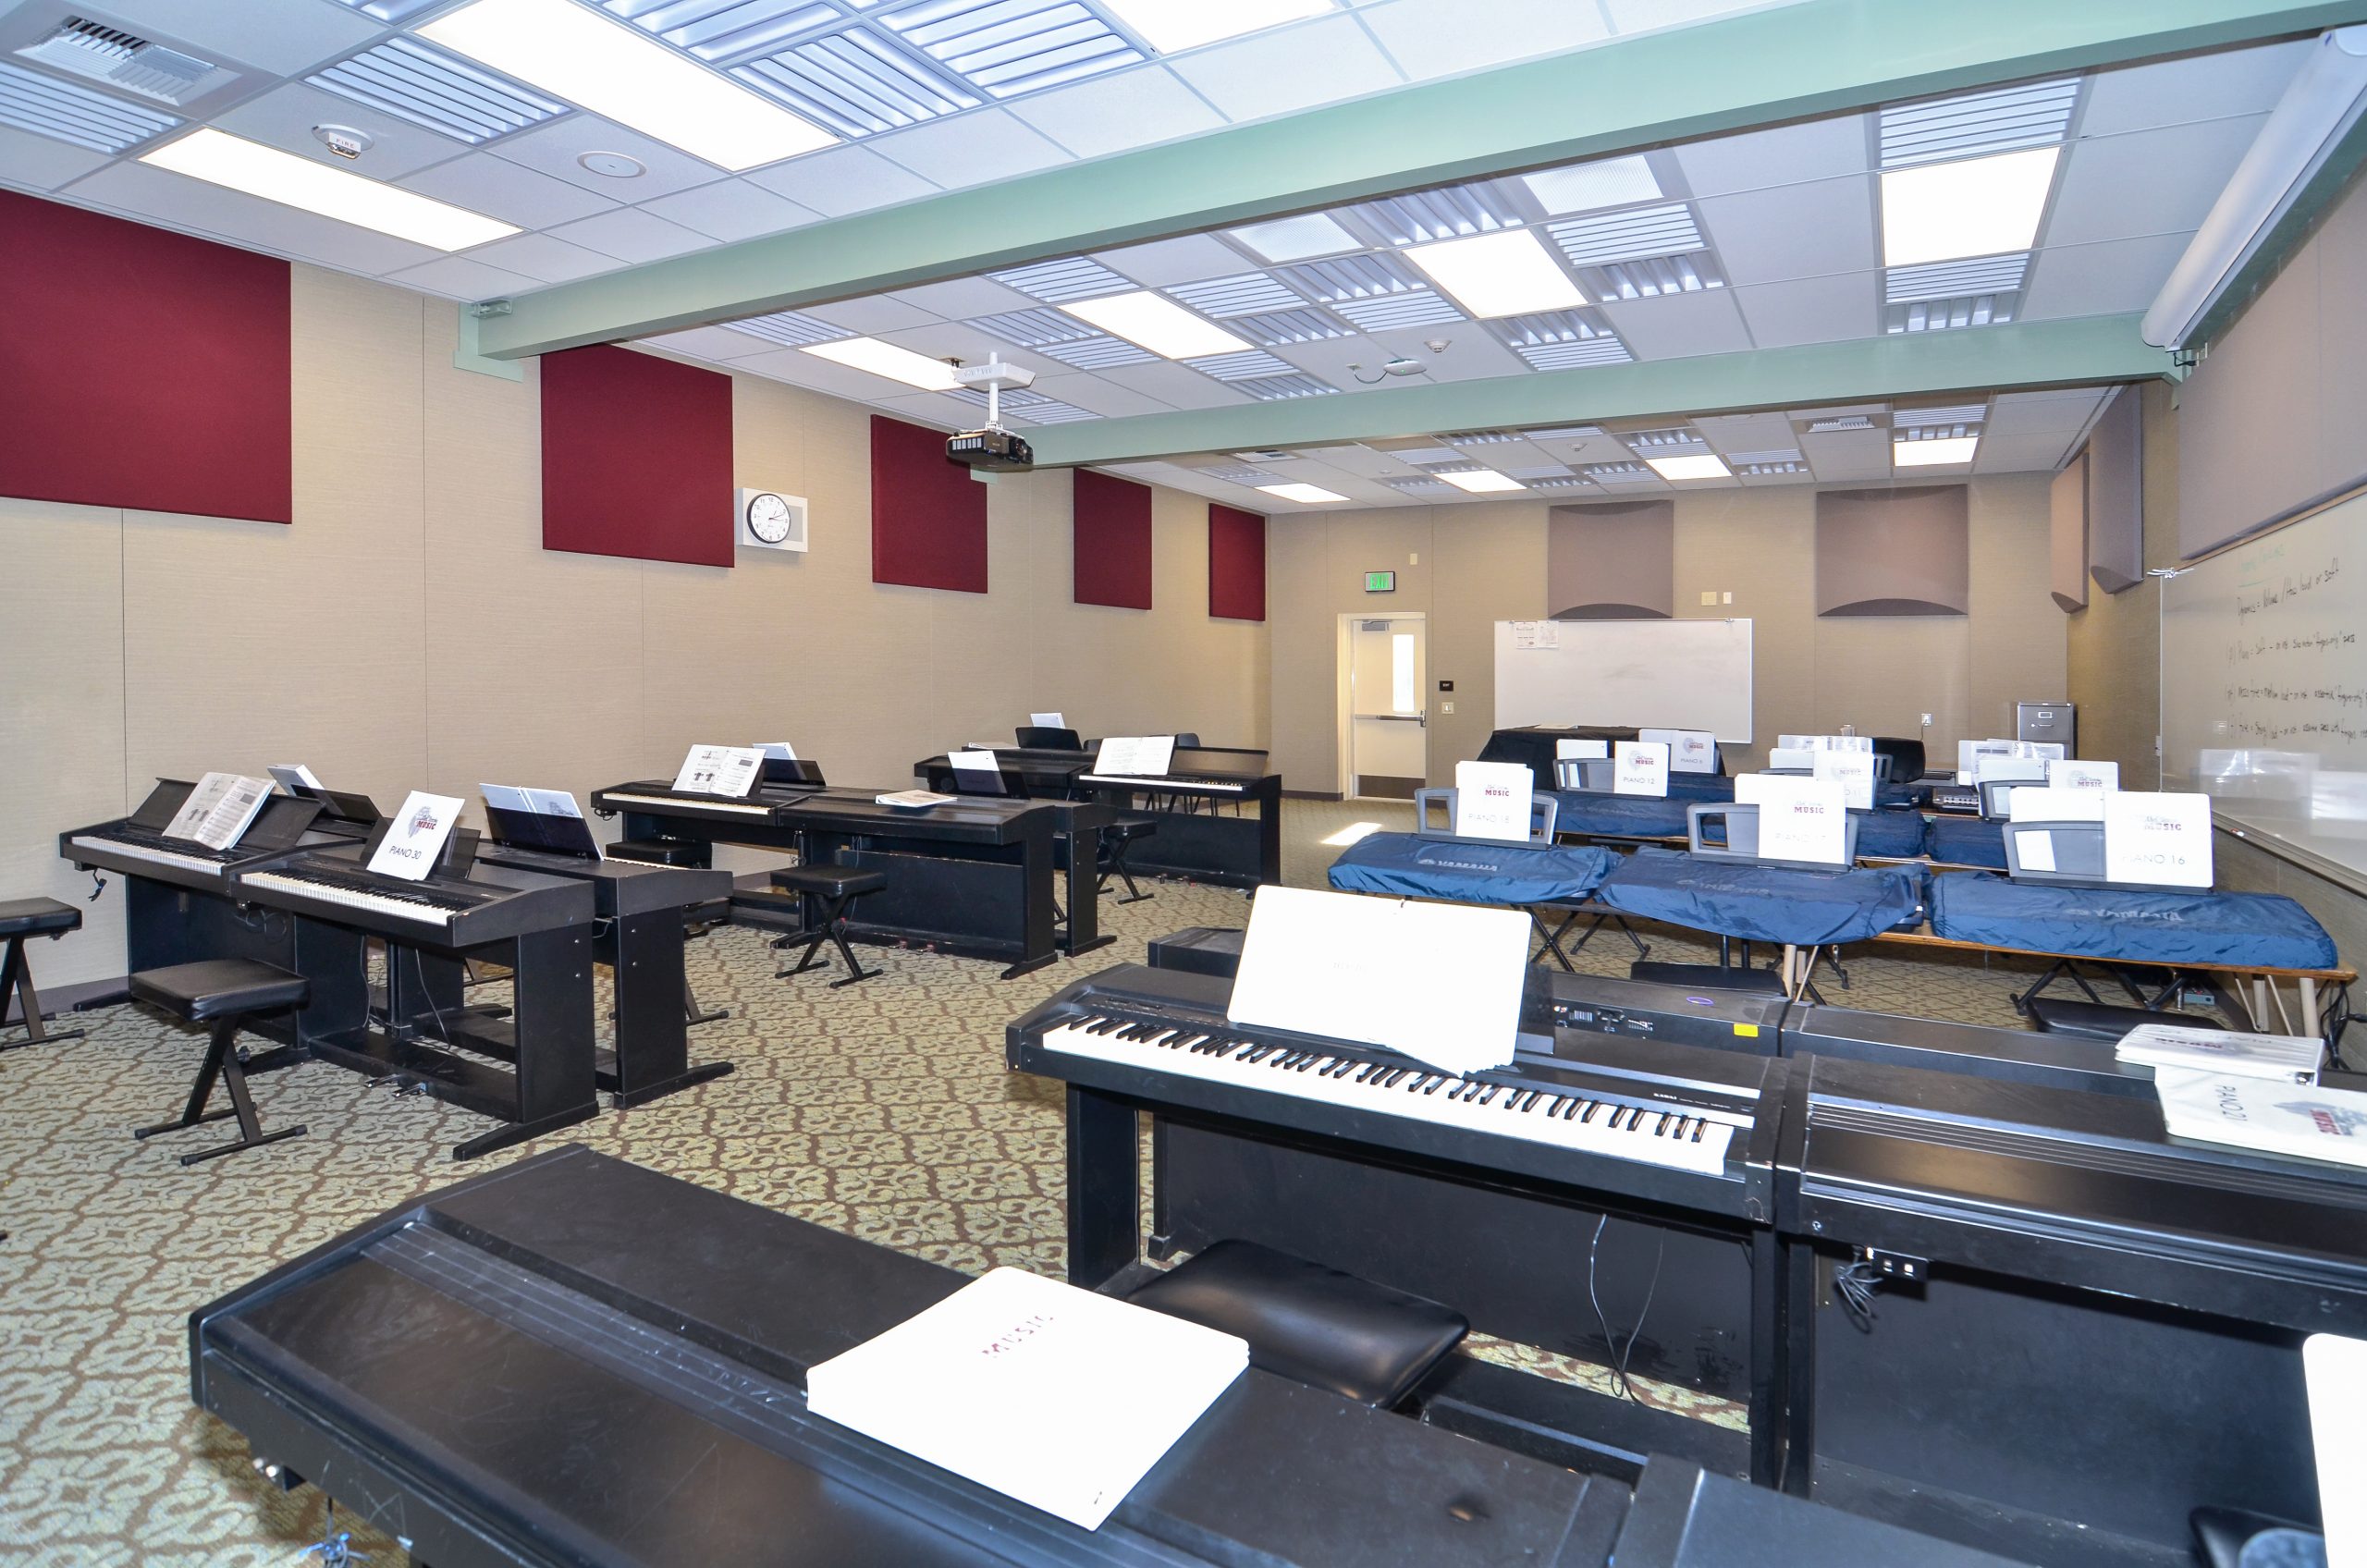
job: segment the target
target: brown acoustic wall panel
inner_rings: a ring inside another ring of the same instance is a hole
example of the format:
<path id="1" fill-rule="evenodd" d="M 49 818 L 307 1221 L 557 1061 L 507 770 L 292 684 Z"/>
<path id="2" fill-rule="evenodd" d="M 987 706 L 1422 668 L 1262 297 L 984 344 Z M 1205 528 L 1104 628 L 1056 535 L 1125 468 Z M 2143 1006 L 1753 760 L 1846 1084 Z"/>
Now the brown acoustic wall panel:
<path id="1" fill-rule="evenodd" d="M 1553 507 L 1549 513 L 1547 603 L 1551 616 L 1560 619 L 1671 618 L 1674 610 L 1674 501 L 1657 499 L 1632 503 Z"/>
<path id="2" fill-rule="evenodd" d="M 1820 616 L 1918 616 L 1966 614 L 1968 603 L 1969 570 L 1968 491 L 1960 484 L 1884 490 L 1823 491 L 1816 496 L 1816 565 L 1817 611 Z"/>
<path id="3" fill-rule="evenodd" d="M 2067 613 L 2083 608 L 2089 600 L 2087 567 L 2090 521 L 2088 508 L 2089 455 L 2084 450 L 2054 477 L 2049 489 L 2050 522 L 2049 581 L 2052 598 Z"/>
<path id="4" fill-rule="evenodd" d="M 2087 447 L 2087 576 L 2107 594 L 2118 594 L 2143 581 L 2142 444 L 2140 395 L 2131 386 L 2110 396 Z"/>

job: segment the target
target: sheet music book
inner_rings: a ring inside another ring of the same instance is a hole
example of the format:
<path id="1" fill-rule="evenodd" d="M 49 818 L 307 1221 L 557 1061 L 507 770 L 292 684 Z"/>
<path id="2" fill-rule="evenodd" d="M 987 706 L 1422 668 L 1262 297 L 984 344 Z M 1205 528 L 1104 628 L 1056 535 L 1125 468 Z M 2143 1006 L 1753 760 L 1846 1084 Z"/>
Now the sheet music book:
<path id="1" fill-rule="evenodd" d="M 960 798 L 918 789 L 875 795 L 875 802 L 900 809 L 919 810 L 955 802 Z"/>
<path id="2" fill-rule="evenodd" d="M 1069 729 L 1062 714 L 1057 711 L 1046 713 L 1030 713 L 1029 717 L 1030 726 L 1036 728 L 1061 729 Z"/>
<path id="3" fill-rule="evenodd" d="M 2103 821 L 2105 794 L 2101 790 L 2051 784 L 2018 787 L 2006 791 L 2008 820 L 2016 822 L 2041 822 Z"/>
<path id="4" fill-rule="evenodd" d="M 1874 757 L 1872 753 L 1829 749 L 1817 752 L 1812 761 L 1812 778 L 1839 784 L 1843 790 L 1845 807 L 1870 811 L 1874 805 Z"/>
<path id="5" fill-rule="evenodd" d="M 582 812 L 570 791 L 491 785 L 480 782 L 479 790 L 488 807 L 533 815 L 582 819 Z"/>
<path id="6" fill-rule="evenodd" d="M 1759 805 L 1758 858 L 1843 865 L 1846 864 L 1846 814 L 1841 785 L 1834 781 L 1760 773 L 1739 775 L 1735 781 L 1735 803 Z"/>
<path id="7" fill-rule="evenodd" d="M 690 749 L 672 786 L 676 790 L 737 798 L 747 796 L 761 768 L 762 753 L 758 748 L 696 744 Z"/>
<path id="8" fill-rule="evenodd" d="M 369 872 L 416 881 L 425 878 L 433 868 L 460 817 L 465 802 L 460 800 L 413 790 L 391 819 L 385 837 L 368 863 Z"/>
<path id="9" fill-rule="evenodd" d="M 163 832 L 167 836 L 193 840 L 215 851 L 227 851 L 238 842 L 272 792 L 271 780 L 214 770 L 202 776 Z"/>
<path id="10" fill-rule="evenodd" d="M 2367 1093 L 2234 1075 L 2222 1072 L 2156 1068 L 2155 1085 L 2170 1135 L 2358 1167 L 2367 1167 Z"/>
<path id="11" fill-rule="evenodd" d="M 1247 1367 L 1246 1341 L 1119 1299 L 1006 1267 L 995 1268 L 931 1307 L 806 1372 L 807 1404 L 811 1413 L 1086 1529 L 1095 1529 Z"/>
<path id="12" fill-rule="evenodd" d="M 2319 1491 L 2320 1513 L 2329 1568 L 2367 1568 L 2367 1488 L 2357 1480 L 2367 1464 L 2367 1341 L 2323 1333 L 2307 1336 L 2302 1344 L 2302 1357 Z"/>
<path id="13" fill-rule="evenodd" d="M 1104 738 L 1092 767 L 1096 774 L 1157 777 L 1165 776 L 1171 766 L 1175 737 L 1168 735 Z"/>
<path id="14" fill-rule="evenodd" d="M 1227 1013 L 1234 1023 L 1362 1042 L 1393 1049 L 1443 1072 L 1468 1073 L 1511 1062 L 1516 1048 L 1522 992 L 1527 968 L 1528 913 L 1522 910 L 1418 901 L 1269 885 L 1257 888 Z"/>
<path id="15" fill-rule="evenodd" d="M 787 742 L 763 742 L 754 747 L 762 758 L 767 760 L 796 761 L 796 755 L 792 746 Z"/>
<path id="16" fill-rule="evenodd" d="M 2117 1060 L 2165 1069 L 2193 1071 L 2308 1084 L 2316 1084 L 2324 1047 L 2318 1037 L 2232 1032 L 2150 1023 L 2130 1031 L 2116 1046 Z"/>
<path id="17" fill-rule="evenodd" d="M 268 765 L 267 773 L 291 794 L 320 791 L 325 788 L 309 767 L 301 764 Z"/>
<path id="18" fill-rule="evenodd" d="M 1576 738 L 1558 738 L 1555 742 L 1555 760 L 1607 760 L 1610 754 L 1609 742 L 1605 740 Z"/>
<path id="19" fill-rule="evenodd" d="M 949 764 L 957 773 L 999 778 L 1000 766 L 997 754 L 992 749 L 972 748 L 964 750 L 958 750 L 948 753 Z"/>

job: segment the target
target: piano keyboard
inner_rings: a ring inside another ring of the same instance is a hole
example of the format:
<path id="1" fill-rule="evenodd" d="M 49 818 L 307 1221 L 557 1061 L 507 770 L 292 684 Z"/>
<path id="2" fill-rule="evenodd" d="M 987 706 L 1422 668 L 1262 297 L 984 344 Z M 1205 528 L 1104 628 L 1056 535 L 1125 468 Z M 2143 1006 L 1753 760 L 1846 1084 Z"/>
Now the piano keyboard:
<path id="1" fill-rule="evenodd" d="M 1081 776 L 1081 782 L 1142 790 L 1195 792 L 1246 793 L 1251 786 L 1245 782 L 1215 778 L 1126 775 L 1107 775 L 1087 773 Z"/>
<path id="2" fill-rule="evenodd" d="M 775 809 L 769 804 L 746 803 L 720 799 L 696 799 L 681 796 L 659 796 L 622 791 L 605 791 L 599 799 L 610 806 L 651 806 L 672 811 L 715 811 L 754 816 L 769 817 Z"/>
<path id="3" fill-rule="evenodd" d="M 1311 1048 L 1297 1049 L 1224 1032 L 1090 1014 L 1043 1030 L 1039 1041 L 1044 1049 L 1332 1105 L 1715 1176 L 1723 1173 L 1729 1142 L 1747 1119 L 1734 1113 L 1659 1107 L 1641 1096 L 1640 1102 L 1531 1088 L 1482 1077 L 1465 1077 Z"/>
<path id="4" fill-rule="evenodd" d="M 227 861 L 209 851 L 202 851 L 188 852 L 166 849 L 144 841 L 95 835 L 79 835 L 68 840 L 73 846 L 104 851 L 194 871 L 210 876 L 221 876 Z"/>
<path id="5" fill-rule="evenodd" d="M 425 888 L 415 892 L 391 890 L 390 880 L 360 874 L 334 878 L 317 874 L 265 871 L 248 874 L 240 879 L 240 886 L 273 888 L 374 913 L 431 925 L 448 926 L 456 916 L 476 907 L 472 901 L 439 897 Z"/>

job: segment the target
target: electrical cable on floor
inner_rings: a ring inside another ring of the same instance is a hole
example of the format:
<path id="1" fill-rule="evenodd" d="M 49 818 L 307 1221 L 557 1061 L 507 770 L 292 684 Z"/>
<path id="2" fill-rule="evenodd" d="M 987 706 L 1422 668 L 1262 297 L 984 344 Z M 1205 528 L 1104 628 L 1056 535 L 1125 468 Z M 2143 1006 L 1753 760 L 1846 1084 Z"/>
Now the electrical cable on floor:
<path id="1" fill-rule="evenodd" d="M 1607 1227 L 1609 1215 L 1601 1214 L 1589 1242 L 1588 1263 L 1588 1286 L 1589 1300 L 1602 1331 L 1612 1375 L 1618 1396 L 1641 1403 L 1628 1371 L 1634 1350 L 1653 1301 L 1665 1256 L 1665 1235 L 1660 1238 L 1654 1267 L 1640 1312 L 1623 1350 L 1618 1337 L 1613 1333 L 1599 1297 L 1597 1283 L 1600 1243 Z"/>

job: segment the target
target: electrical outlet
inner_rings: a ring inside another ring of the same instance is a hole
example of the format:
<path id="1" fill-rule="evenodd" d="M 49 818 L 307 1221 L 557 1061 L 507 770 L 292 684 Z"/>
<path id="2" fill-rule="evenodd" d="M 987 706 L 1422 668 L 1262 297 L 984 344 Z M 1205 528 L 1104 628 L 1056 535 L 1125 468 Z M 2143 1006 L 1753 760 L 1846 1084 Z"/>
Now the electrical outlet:
<path id="1" fill-rule="evenodd" d="M 1455 712 L 1455 704 L 1450 700 L 1440 703 L 1440 710 L 1441 715 L 1450 716 Z"/>
<path id="2" fill-rule="evenodd" d="M 1732 591 L 1726 591 L 1723 593 L 1723 603 L 1726 605 L 1731 605 L 1734 601 L 1734 596 Z"/>
<path id="3" fill-rule="evenodd" d="M 1922 713 L 1919 717 L 1920 727 L 1927 729 L 1933 724 L 1933 715 L 1930 713 Z"/>
<path id="4" fill-rule="evenodd" d="M 1409 552 L 1409 566 L 1418 566 L 1419 560 L 1418 552 Z"/>

